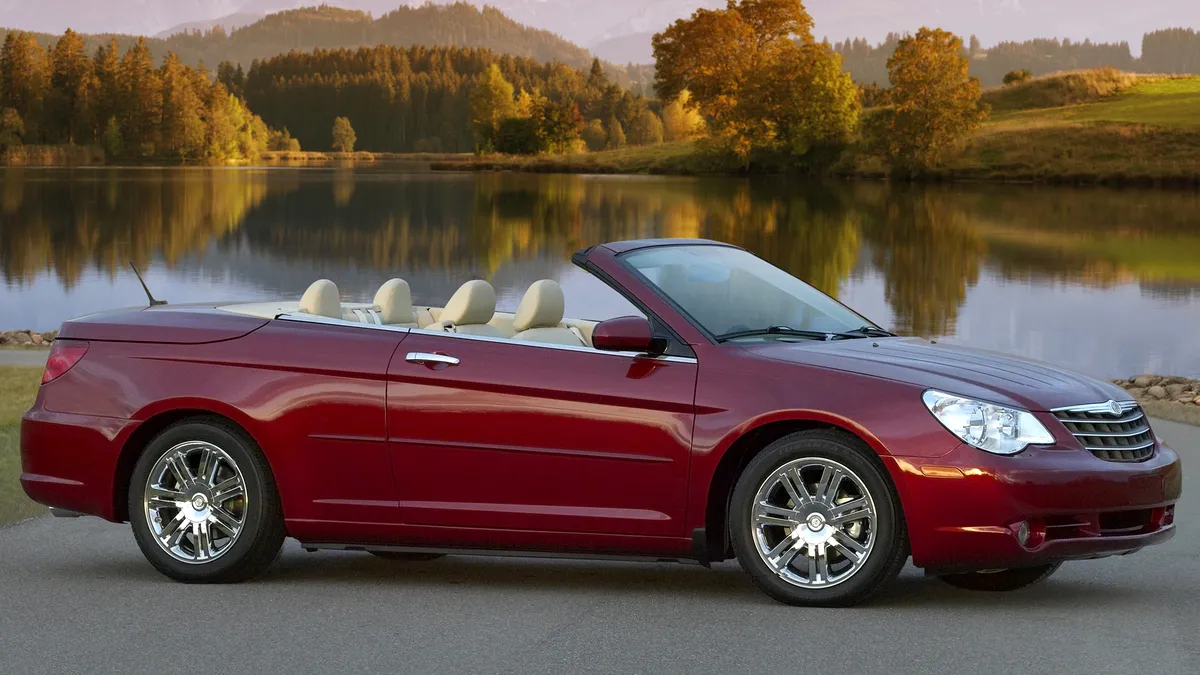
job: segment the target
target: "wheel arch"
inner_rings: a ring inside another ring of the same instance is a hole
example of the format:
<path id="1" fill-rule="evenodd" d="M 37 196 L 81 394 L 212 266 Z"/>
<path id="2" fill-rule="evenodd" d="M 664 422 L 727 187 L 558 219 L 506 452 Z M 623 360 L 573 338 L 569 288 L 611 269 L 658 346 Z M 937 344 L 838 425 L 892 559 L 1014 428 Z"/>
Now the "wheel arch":
<path id="1" fill-rule="evenodd" d="M 709 482 L 704 517 L 704 535 L 702 543 L 694 536 L 694 545 L 703 548 L 704 562 L 719 562 L 733 557 L 728 522 L 731 498 L 738 479 L 752 460 L 772 443 L 795 432 L 824 429 L 839 431 L 871 450 L 863 454 L 876 462 L 900 502 L 900 493 L 886 464 L 881 457 L 889 455 L 884 445 L 873 435 L 850 421 L 818 414 L 811 415 L 803 413 L 760 420 L 725 443 L 725 448 Z M 899 517 L 904 518 L 902 502 Z"/>
<path id="2" fill-rule="evenodd" d="M 142 411 L 134 418 L 143 419 L 122 445 L 114 471 L 112 496 L 114 520 L 118 522 L 128 521 L 128 493 L 133 472 L 138 460 L 150 442 L 164 430 L 177 423 L 194 418 L 218 419 L 234 427 L 262 449 L 262 445 L 251 431 L 247 416 L 220 403 L 194 400 L 169 402 L 160 402 L 151 408 Z M 274 471 L 268 456 L 267 465 Z"/>

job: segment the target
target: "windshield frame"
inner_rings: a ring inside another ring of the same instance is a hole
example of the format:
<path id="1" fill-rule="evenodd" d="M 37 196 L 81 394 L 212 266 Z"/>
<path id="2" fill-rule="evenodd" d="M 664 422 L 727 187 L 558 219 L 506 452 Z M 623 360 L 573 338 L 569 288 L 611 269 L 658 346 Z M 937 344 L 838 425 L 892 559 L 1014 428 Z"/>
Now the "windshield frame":
<path id="1" fill-rule="evenodd" d="M 705 326 L 636 267 L 629 262 L 628 257 L 652 248 L 691 248 L 712 247 L 732 249 L 750 256 L 780 271 L 845 309 L 862 321 L 862 327 L 869 327 L 885 331 L 887 330 L 836 298 L 827 294 L 796 276 L 749 251 L 741 247 L 716 241 L 686 240 L 680 243 L 665 243 L 631 249 L 616 254 L 615 258 L 619 265 L 636 278 L 648 290 L 666 303 L 715 346 L 744 344 L 737 341 L 724 341 Z M 765 328 L 763 338 L 775 336 L 765 334 Z M 788 337 L 785 333 L 780 337 Z"/>

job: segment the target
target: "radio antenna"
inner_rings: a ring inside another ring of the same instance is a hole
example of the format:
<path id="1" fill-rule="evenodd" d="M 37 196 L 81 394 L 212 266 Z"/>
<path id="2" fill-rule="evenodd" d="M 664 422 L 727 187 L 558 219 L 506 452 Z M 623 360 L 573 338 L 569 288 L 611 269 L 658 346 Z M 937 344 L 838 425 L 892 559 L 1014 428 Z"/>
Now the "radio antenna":
<path id="1" fill-rule="evenodd" d="M 129 261 L 129 265 L 135 274 L 148 298 L 150 307 L 168 305 L 167 301 L 163 300 L 156 300 L 151 293 L 139 271 L 132 261 Z"/>

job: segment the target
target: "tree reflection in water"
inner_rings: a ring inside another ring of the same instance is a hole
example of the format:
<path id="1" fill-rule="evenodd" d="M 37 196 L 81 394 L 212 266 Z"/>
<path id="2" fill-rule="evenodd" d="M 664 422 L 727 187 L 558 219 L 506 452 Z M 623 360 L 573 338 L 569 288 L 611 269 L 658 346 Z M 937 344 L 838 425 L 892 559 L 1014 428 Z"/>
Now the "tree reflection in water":
<path id="1" fill-rule="evenodd" d="M 470 175 L 389 172 L 386 168 L 316 170 L 198 169 L 3 170 L 0 211 L 0 269 L 9 287 L 20 287 L 40 275 L 53 274 L 65 293 L 91 268 L 112 277 L 129 261 L 182 274 L 201 265 L 205 252 L 240 247 L 284 261 L 332 269 L 373 269 L 379 276 L 427 271 L 446 278 L 447 287 L 472 275 L 488 278 L 529 261 L 564 261 L 577 249 L 605 241 L 649 237 L 705 237 L 741 245 L 834 296 L 854 276 L 869 272 L 883 277 L 884 295 L 900 332 L 934 336 L 954 333 L 960 310 L 984 269 L 1006 280 L 1034 284 L 1069 282 L 1100 289 L 1135 282 L 1156 296 L 1190 297 L 1200 285 L 1200 234 L 1193 225 L 1200 214 L 1200 196 L 1195 193 L 1083 190 L 1018 187 L 923 187 L 876 184 L 813 184 L 794 179 L 707 179 L 498 174 Z M 271 281 L 234 269 L 264 285 Z"/>

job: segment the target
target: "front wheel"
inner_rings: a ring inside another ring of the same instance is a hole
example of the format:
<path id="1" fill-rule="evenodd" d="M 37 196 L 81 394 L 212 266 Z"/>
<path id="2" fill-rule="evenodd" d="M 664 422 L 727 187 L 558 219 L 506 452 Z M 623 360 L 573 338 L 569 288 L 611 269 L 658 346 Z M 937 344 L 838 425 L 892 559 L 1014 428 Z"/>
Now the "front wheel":
<path id="1" fill-rule="evenodd" d="M 278 557 L 285 535 L 282 513 L 273 477 L 260 449 L 241 429 L 220 418 L 193 418 L 168 427 L 149 443 L 136 465 L 130 482 L 128 512 L 135 538 L 146 559 L 163 574 L 178 581 L 193 583 L 224 583 L 244 581 L 265 570 Z"/>
<path id="2" fill-rule="evenodd" d="M 1035 567 L 1011 569 L 989 572 L 979 572 L 939 576 L 946 583 L 957 588 L 974 591 L 995 592 L 1009 592 L 1032 586 L 1045 580 L 1058 570 L 1062 563 L 1055 563 Z"/>
<path id="3" fill-rule="evenodd" d="M 811 606 L 849 606 L 867 599 L 898 574 L 907 558 L 907 536 L 898 498 L 883 470 L 858 439 L 836 430 L 811 430 L 792 434 L 772 443 L 748 464 L 734 490 L 730 513 L 732 539 L 737 558 L 756 585 L 773 598 L 787 604 Z"/>

